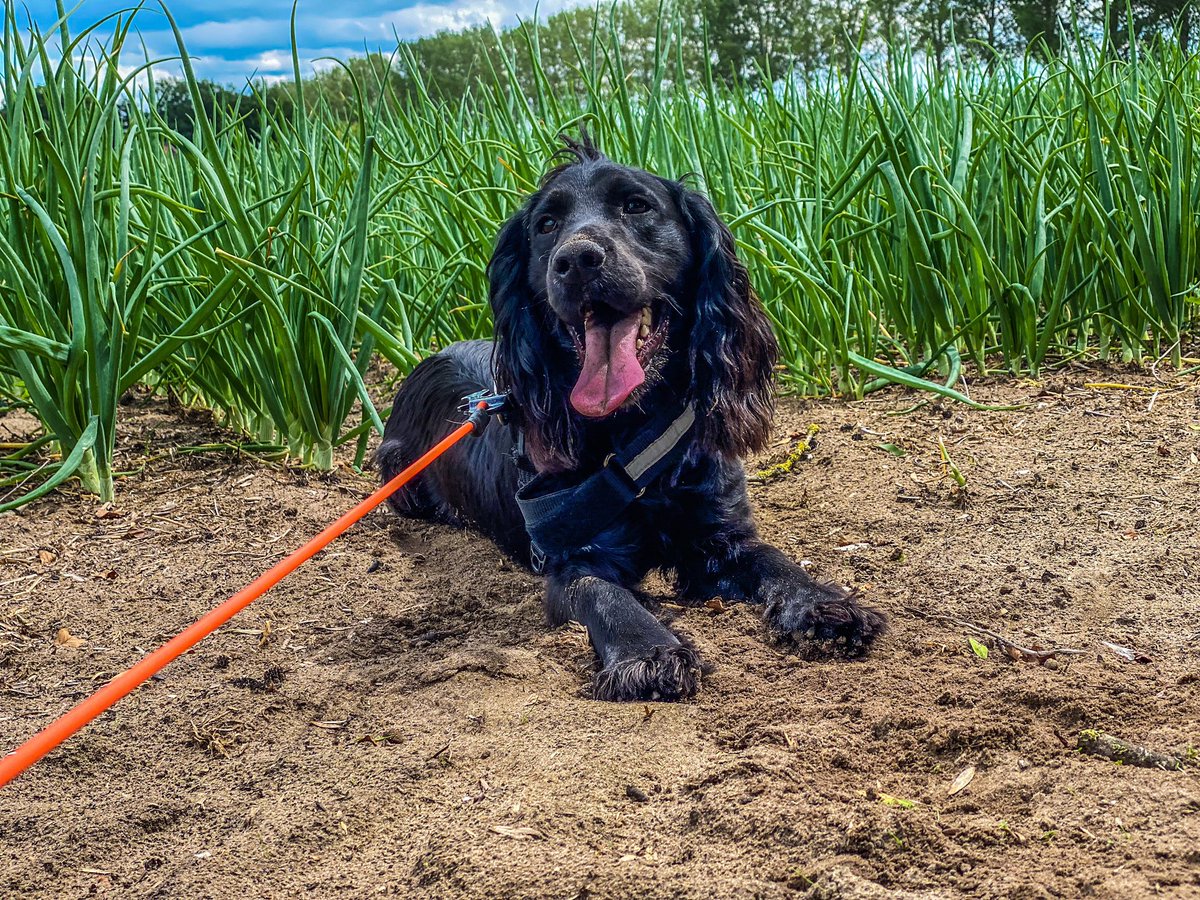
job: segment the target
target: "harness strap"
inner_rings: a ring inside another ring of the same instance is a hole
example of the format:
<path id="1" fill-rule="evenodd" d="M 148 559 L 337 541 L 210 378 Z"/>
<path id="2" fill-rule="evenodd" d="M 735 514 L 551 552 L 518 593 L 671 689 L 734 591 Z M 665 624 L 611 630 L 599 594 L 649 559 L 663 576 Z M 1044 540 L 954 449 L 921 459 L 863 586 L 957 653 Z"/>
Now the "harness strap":
<path id="1" fill-rule="evenodd" d="M 654 417 L 627 446 L 608 455 L 600 469 L 581 480 L 571 482 L 572 476 L 540 474 L 526 479 L 523 473 L 516 497 L 532 542 L 534 569 L 540 572 L 546 555 L 560 553 L 587 545 L 643 494 L 654 480 L 683 458 L 696 418 L 694 404 L 668 408 Z"/>

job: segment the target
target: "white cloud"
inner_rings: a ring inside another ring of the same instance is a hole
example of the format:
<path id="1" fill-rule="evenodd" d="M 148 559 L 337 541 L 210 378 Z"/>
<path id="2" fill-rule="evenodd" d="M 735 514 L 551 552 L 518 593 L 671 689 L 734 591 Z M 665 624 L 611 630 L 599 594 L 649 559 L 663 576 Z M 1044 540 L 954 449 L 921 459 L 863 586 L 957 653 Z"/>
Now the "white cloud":
<path id="1" fill-rule="evenodd" d="M 209 21 L 181 29 L 185 45 L 212 48 L 227 48 L 254 47 L 276 43 L 281 40 L 288 40 L 290 23 L 287 19 L 266 19 L 257 17 L 224 21 Z"/>
<path id="2" fill-rule="evenodd" d="M 241 59 L 205 59 L 205 76 L 218 80 L 240 82 L 250 77 L 276 74 L 292 77 L 292 58 L 290 46 L 261 52 Z M 298 54 L 303 75 L 329 68 L 333 64 L 320 59 L 326 57 L 344 59 L 361 52 L 348 47 L 299 47 Z M 210 67 L 223 73 L 219 76 L 209 71 Z"/>
<path id="3" fill-rule="evenodd" d="M 371 14 L 344 16 L 330 15 L 313 3 L 302 3 L 297 12 L 297 40 L 306 44 L 316 40 L 360 47 L 390 46 L 396 39 L 411 40 L 446 30 L 456 30 L 491 23 L 497 27 L 512 26 L 520 19 L 533 18 L 532 4 L 513 0 L 458 0 L 445 3 L 427 2 Z M 255 16 L 203 22 L 180 29 L 189 53 L 216 52 L 246 48 L 285 47 L 290 44 L 290 15 L 282 14 L 276 17 Z M 569 6 L 580 5 L 581 0 L 549 0 L 538 7 L 538 15 L 543 18 Z M 173 34 L 164 28 L 142 33 L 155 44 L 174 43 Z"/>
<path id="4" fill-rule="evenodd" d="M 296 30 L 302 69 L 305 74 L 330 67 L 331 63 L 318 61 L 318 57 L 330 56 L 342 59 L 380 48 L 390 53 L 397 39 L 412 40 L 444 31 L 490 24 L 500 29 L 534 17 L 534 3 L 517 0 L 422 0 L 410 6 L 381 10 L 371 0 L 340 0 L 336 6 L 316 0 L 301 0 L 297 11 Z M 219 5 L 225 19 L 213 18 L 180 28 L 184 42 L 198 77 L 238 85 L 251 76 L 272 80 L 291 76 L 291 6 L 279 0 L 230 0 Z M 174 34 L 166 27 L 161 13 L 149 7 L 140 13 L 134 23 L 138 33 L 131 34 L 123 52 L 122 69 L 126 73 L 141 63 L 143 41 L 151 59 L 178 56 Z M 536 9 L 540 18 L 593 0 L 542 0 Z M 181 66 L 175 60 L 155 68 L 156 72 L 177 73 Z M 364 6 L 377 8 L 356 15 Z M 107 36 L 99 32 L 96 37 L 104 41 Z"/>
<path id="5" fill-rule="evenodd" d="M 533 5 L 519 0 L 462 0 L 448 3 L 427 2 L 370 15 L 338 16 L 312 14 L 313 4 L 302 2 L 297 13 L 296 28 L 303 73 L 328 68 L 330 63 L 318 61 L 318 57 L 346 58 L 364 53 L 364 49 L 393 49 L 396 39 L 411 40 L 446 30 L 456 30 L 490 23 L 499 29 L 533 17 Z M 185 45 L 197 55 L 196 68 L 200 76 L 237 85 L 254 76 L 274 80 L 291 74 L 290 21 L 286 16 L 275 20 L 257 17 L 194 25 L 184 31 Z M 543 18 L 571 6 L 580 5 L 580 0 L 549 0 L 538 5 L 538 15 Z M 228 49 L 255 48 L 268 47 L 246 55 L 224 53 Z M 313 37 L 336 46 L 305 45 Z"/>
<path id="6" fill-rule="evenodd" d="M 337 34 L 344 39 L 351 36 L 384 41 L 393 39 L 394 34 L 402 39 L 412 39 L 445 30 L 458 30 L 491 22 L 499 27 L 517 19 L 512 7 L 525 5 L 486 1 L 442 4 L 423 3 L 373 16 L 326 19 L 321 22 L 327 33 Z"/>

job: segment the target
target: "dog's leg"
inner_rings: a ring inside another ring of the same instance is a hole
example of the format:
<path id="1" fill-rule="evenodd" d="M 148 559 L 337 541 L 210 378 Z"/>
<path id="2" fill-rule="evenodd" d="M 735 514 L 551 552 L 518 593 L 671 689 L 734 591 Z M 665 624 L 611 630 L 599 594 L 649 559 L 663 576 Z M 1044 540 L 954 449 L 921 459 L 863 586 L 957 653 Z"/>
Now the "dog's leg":
<path id="1" fill-rule="evenodd" d="M 553 625 L 574 619 L 584 625 L 602 666 L 594 679 L 593 696 L 601 700 L 677 700 L 693 696 L 700 687 L 702 668 L 698 654 L 664 626 L 625 588 L 594 575 L 574 573 L 551 576 L 547 584 L 547 611 Z"/>
<path id="2" fill-rule="evenodd" d="M 772 634 L 780 641 L 798 643 L 808 640 L 831 640 L 842 646 L 849 655 L 859 655 L 886 629 L 886 618 L 878 610 L 860 603 L 853 593 L 835 585 L 817 581 L 779 550 L 758 540 L 751 540 L 737 548 L 726 558 L 724 567 L 731 575 L 720 579 L 718 585 L 732 599 L 744 599 L 762 606 L 765 621 Z"/>
<path id="3" fill-rule="evenodd" d="M 677 568 L 680 591 L 692 599 L 707 599 L 715 596 L 759 604 L 763 609 L 765 622 L 773 635 L 781 641 L 799 643 L 808 640 L 836 641 L 850 654 L 859 654 L 886 629 L 886 619 L 880 611 L 860 603 L 856 596 L 840 587 L 815 580 L 778 549 L 760 540 L 754 527 L 741 468 L 730 467 L 716 472 L 707 483 L 711 488 L 681 515 L 684 531 L 674 537 L 679 559 Z"/>

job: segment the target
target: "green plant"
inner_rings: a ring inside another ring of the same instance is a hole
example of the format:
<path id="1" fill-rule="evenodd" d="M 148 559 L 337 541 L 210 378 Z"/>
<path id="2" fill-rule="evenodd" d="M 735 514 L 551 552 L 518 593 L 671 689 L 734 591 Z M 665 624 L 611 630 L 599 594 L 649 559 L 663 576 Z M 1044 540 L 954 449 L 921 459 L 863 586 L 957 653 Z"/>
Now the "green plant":
<path id="1" fill-rule="evenodd" d="M 533 26 L 498 35 L 474 31 L 476 68 L 466 91 L 451 97 L 431 90 L 411 49 L 340 68 L 338 98 L 325 97 L 294 55 L 291 86 L 253 86 L 237 104 L 196 80 L 182 37 L 183 87 L 198 113 L 189 137 L 160 116 L 152 60 L 123 70 L 133 15 L 114 15 L 74 36 L 59 22 L 61 56 L 37 30 L 26 36 L 10 3 L 4 13 L 0 174 L 0 409 L 24 406 L 38 415 L 43 432 L 0 456 L 0 490 L 44 491 L 75 473 L 88 490 L 110 499 L 119 397 L 140 381 L 217 412 L 230 427 L 327 469 L 339 444 L 356 441 L 359 461 L 380 418 L 366 394 L 372 357 L 384 356 L 401 375 L 438 346 L 490 335 L 485 268 L 495 233 L 539 181 L 564 133 L 587 127 L 610 157 L 675 177 L 690 173 L 726 217 L 781 341 L 784 387 L 800 393 L 858 396 L 892 383 L 971 403 L 956 387 L 965 359 L 977 369 L 1035 373 L 1062 358 L 1183 359 L 1181 347 L 1200 319 L 1197 215 L 1200 205 L 1200 60 L 1167 43 L 1138 45 L 1120 59 L 1081 33 L 1051 59 L 1017 58 L 941 66 L 898 46 L 883 61 L 846 51 L 844 68 L 777 79 L 770 88 L 723 80 L 695 51 L 688 23 L 665 7 L 653 40 L 633 51 L 623 41 L 616 8 L 593 10 L 591 31 L 571 29 L 573 43 L 548 58 Z M 631 78 L 632 52 L 650 80 Z"/>

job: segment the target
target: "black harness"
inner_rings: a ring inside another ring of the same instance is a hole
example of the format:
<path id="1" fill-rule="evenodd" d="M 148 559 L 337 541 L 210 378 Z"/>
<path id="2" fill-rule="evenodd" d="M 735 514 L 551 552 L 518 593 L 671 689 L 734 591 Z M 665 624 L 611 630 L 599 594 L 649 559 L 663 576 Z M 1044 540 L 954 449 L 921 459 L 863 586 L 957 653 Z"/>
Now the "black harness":
<path id="1" fill-rule="evenodd" d="M 520 474 L 517 498 L 531 542 L 531 559 L 535 572 L 542 573 L 547 555 L 557 555 L 587 545 L 645 493 L 654 480 L 681 461 L 687 450 L 696 421 L 695 404 L 667 404 L 623 447 L 612 449 L 598 470 L 582 478 L 577 472 L 561 474 L 536 474 L 524 455 L 524 435 L 520 435 L 517 452 Z"/>

